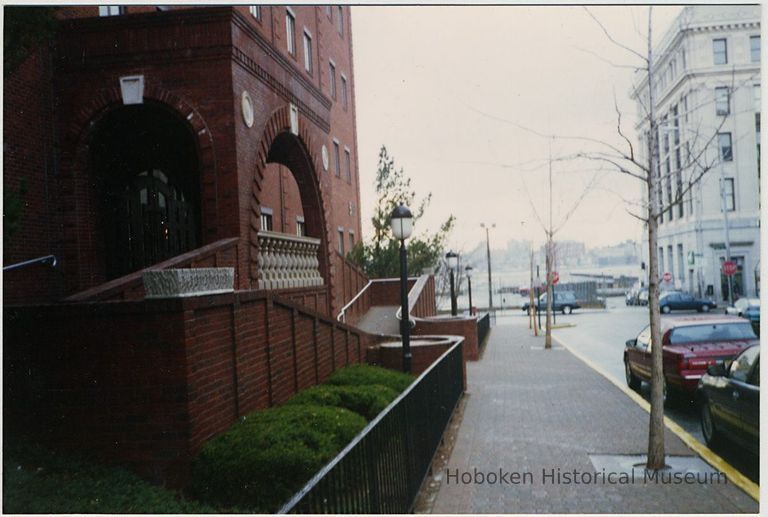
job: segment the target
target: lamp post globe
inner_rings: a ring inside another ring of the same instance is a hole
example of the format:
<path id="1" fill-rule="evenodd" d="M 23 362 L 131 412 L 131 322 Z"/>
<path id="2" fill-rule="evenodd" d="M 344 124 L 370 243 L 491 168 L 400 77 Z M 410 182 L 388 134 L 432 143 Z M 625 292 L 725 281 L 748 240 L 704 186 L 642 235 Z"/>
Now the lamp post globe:
<path id="1" fill-rule="evenodd" d="M 411 235 L 413 228 L 413 216 L 410 210 L 401 204 L 392 211 L 390 218 L 390 224 L 394 237 L 400 241 L 400 284 L 401 314 L 400 329 L 401 333 L 403 358 L 402 359 L 403 370 L 406 374 L 411 372 L 412 355 L 410 348 L 410 317 L 408 303 L 407 280 L 407 253 L 405 245 L 405 240 Z"/>
<path id="2" fill-rule="evenodd" d="M 413 216 L 409 208 L 401 204 L 392 211 L 390 218 L 390 226 L 395 237 L 397 239 L 402 241 L 410 237 L 413 229 Z"/>
<path id="3" fill-rule="evenodd" d="M 449 251 L 445 256 L 447 264 L 449 268 L 450 272 L 450 286 L 451 308 L 451 316 L 457 316 L 457 303 L 455 289 L 454 271 L 457 267 L 458 263 L 458 255 L 452 251 Z"/>

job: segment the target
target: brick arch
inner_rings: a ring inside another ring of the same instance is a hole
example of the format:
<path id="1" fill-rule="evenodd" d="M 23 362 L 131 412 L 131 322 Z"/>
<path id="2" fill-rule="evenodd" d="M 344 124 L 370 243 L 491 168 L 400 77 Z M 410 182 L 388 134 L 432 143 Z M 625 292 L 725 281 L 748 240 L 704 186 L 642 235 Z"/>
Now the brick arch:
<path id="1" fill-rule="evenodd" d="M 329 297 L 333 296 L 332 260 L 331 253 L 331 232 L 327 223 L 330 218 L 327 207 L 325 193 L 317 171 L 322 171 L 315 141 L 309 129 L 309 122 L 300 114 L 298 118 L 299 134 L 294 136 L 304 156 L 294 156 L 289 168 L 300 186 L 301 200 L 308 226 L 311 218 L 315 218 L 320 229 L 320 270 L 329 292 Z M 257 149 L 256 165 L 252 185 L 250 227 L 250 275 L 253 282 L 257 279 L 258 233 L 260 228 L 261 202 L 261 195 L 266 165 L 270 162 L 270 153 L 276 141 L 290 131 L 290 107 L 286 105 L 274 111 L 265 124 Z M 306 162 L 306 166 L 302 166 L 301 161 Z M 333 306 L 331 299 L 329 307 Z"/>
<path id="2" fill-rule="evenodd" d="M 119 85 L 110 87 L 94 89 L 91 100 L 61 123 L 61 162 L 59 183 L 62 187 L 61 205 L 62 267 L 68 293 L 86 289 L 104 281 L 103 272 L 99 269 L 104 265 L 93 262 L 99 246 L 88 230 L 88 218 L 99 212 L 92 198 L 92 172 L 90 168 L 90 145 L 97 123 L 115 109 L 122 107 L 123 103 Z M 200 209 L 200 218 L 203 225 L 201 236 L 205 244 L 205 224 L 215 225 L 216 214 L 206 214 L 203 201 L 207 197 L 205 183 L 215 182 L 210 188 L 215 190 L 216 164 L 213 139 L 209 128 L 203 117 L 187 100 L 165 89 L 156 81 L 149 80 L 145 84 L 144 99 L 153 103 L 175 114 L 189 129 L 198 153 L 201 204 Z"/>

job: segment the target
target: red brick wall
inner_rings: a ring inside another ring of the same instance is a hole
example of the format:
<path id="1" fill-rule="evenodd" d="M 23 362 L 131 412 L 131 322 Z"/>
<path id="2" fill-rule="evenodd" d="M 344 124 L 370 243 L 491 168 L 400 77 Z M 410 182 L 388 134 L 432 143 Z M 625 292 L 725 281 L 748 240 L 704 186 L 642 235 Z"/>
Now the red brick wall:
<path id="1" fill-rule="evenodd" d="M 431 319 L 416 319 L 416 325 L 412 333 L 414 336 L 421 335 L 455 335 L 464 337 L 464 345 L 463 349 L 465 360 L 477 360 L 479 356 L 477 328 L 477 320 L 474 318 L 464 318 L 460 317 L 454 318 L 440 317 Z"/>
<path id="2" fill-rule="evenodd" d="M 299 390 L 322 381 L 338 367 L 363 361 L 370 337 L 281 298 L 258 292 L 242 292 L 234 294 L 183 299 L 6 308 L 4 312 L 4 400 L 6 429 L 44 430 L 48 440 L 94 453 L 102 458 L 126 464 L 150 479 L 182 485 L 189 460 L 205 441 L 225 430 L 242 414 L 284 402 Z"/>
<path id="3" fill-rule="evenodd" d="M 31 54 L 12 74 L 6 76 L 3 85 L 4 98 L 3 113 L 4 162 L 3 179 L 4 193 L 17 193 L 23 182 L 28 192 L 20 197 L 23 204 L 16 233 L 12 237 L 3 235 L 3 264 L 8 265 L 50 254 L 59 254 L 59 231 L 57 213 L 53 204 L 57 194 L 57 170 L 54 151 L 54 136 L 52 102 L 52 69 L 49 55 L 43 48 Z M 35 299 L 51 299 L 61 295 L 64 290 L 60 271 L 45 265 L 37 265 L 6 272 L 3 276 L 3 299 L 6 304 Z"/>
<path id="4" fill-rule="evenodd" d="M 399 280 L 395 281 L 375 281 L 371 286 L 372 294 L 371 305 L 400 305 L 400 284 Z M 408 290 L 410 290 L 416 282 L 416 278 L 408 278 Z"/>
<path id="5" fill-rule="evenodd" d="M 290 57 L 285 48 L 285 6 L 262 6 L 262 21 L 254 20 L 246 6 L 185 9 L 181 7 L 160 14 L 151 6 L 128 6 L 127 16 L 97 17 L 97 6 L 63 7 L 58 15 L 71 20 L 63 22 L 57 45 L 56 70 L 52 81 L 43 61 L 24 63 L 31 70 L 6 79 L 6 165 L 4 184 L 16 185 L 28 167 L 34 183 L 30 199 L 39 199 L 44 176 L 39 146 L 52 138 L 41 133 L 52 128 L 48 122 L 57 119 L 61 154 L 55 157 L 61 164 L 55 183 L 48 188 L 50 203 L 44 207 L 33 207 L 36 219 L 27 233 L 33 242 L 6 247 L 6 261 L 57 252 L 61 268 L 43 283 L 38 270 L 7 278 L 6 296 L 7 301 L 52 300 L 105 282 L 105 251 L 99 204 L 100 196 L 88 165 L 88 147 L 95 121 L 120 103 L 118 77 L 138 73 L 146 76 L 145 98 L 164 104 L 188 122 L 199 147 L 202 226 L 201 245 L 228 237 L 240 237 L 244 243 L 253 243 L 252 233 L 258 230 L 258 215 L 252 204 L 253 191 L 259 191 L 260 160 L 267 161 L 268 148 L 261 148 L 269 122 L 292 101 L 300 106 L 301 141 L 306 154 L 294 153 L 294 158 L 308 162 L 303 170 L 286 175 L 280 224 L 288 233 L 295 233 L 295 216 L 310 209 L 319 225 L 312 236 L 325 240 L 323 271 L 331 288 L 338 273 L 332 266 L 338 226 L 344 228 L 348 250 L 350 229 L 360 238 L 359 193 L 349 8 L 344 6 L 345 34 L 340 37 L 320 6 L 296 6 L 297 54 Z M 352 178 L 334 177 L 333 137 L 351 151 Z M 253 252 L 238 256 L 238 289 L 254 287 Z M 244 89 L 251 94 L 255 112 L 253 128 L 246 128 L 241 115 L 240 96 Z M 302 36 L 305 26 L 313 36 L 313 72 L 304 71 Z M 339 97 L 329 98 L 328 58 L 336 61 Z M 318 199 L 301 199 L 291 180 L 306 185 L 316 181 L 321 189 L 308 188 Z M 50 113 L 51 102 L 40 89 L 55 83 L 57 113 Z M 322 170 L 321 148 L 324 144 L 331 155 L 331 172 Z M 347 77 L 348 103 L 345 109 L 341 102 L 341 72 Z M 277 204 L 272 184 L 263 193 L 263 203 Z M 41 221 L 54 220 L 51 238 L 43 234 Z M 329 304 L 337 310 L 342 303 L 333 290 Z M 9 132 L 9 117 L 14 117 L 14 133 Z M 243 58 L 253 66 L 243 66 Z"/>

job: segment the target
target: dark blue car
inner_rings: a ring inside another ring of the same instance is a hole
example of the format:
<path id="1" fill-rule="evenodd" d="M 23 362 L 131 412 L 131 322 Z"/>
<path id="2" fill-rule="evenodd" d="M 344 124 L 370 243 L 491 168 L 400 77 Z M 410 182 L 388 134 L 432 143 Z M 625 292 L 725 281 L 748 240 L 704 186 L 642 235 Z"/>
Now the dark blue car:
<path id="1" fill-rule="evenodd" d="M 669 291 L 662 294 L 659 299 L 660 312 L 667 314 L 674 310 L 695 310 L 699 312 L 707 312 L 717 307 L 716 303 L 711 300 L 705 299 L 698 299 L 687 293 L 676 291 Z"/>

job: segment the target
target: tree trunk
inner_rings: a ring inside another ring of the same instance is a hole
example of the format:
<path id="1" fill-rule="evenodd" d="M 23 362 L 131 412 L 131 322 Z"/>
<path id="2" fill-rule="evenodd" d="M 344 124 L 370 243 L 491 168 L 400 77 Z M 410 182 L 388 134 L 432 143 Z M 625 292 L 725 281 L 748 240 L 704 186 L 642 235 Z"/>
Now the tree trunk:
<path id="1" fill-rule="evenodd" d="M 552 349 L 552 316 L 553 292 L 551 278 L 552 280 L 552 239 L 550 233 L 546 246 L 546 268 L 547 290 L 546 321 L 545 344 L 545 349 Z"/>
<path id="2" fill-rule="evenodd" d="M 649 146 L 649 167 L 647 181 L 647 188 L 649 199 L 648 230 L 649 260 L 649 310 L 651 333 L 651 354 L 652 358 L 651 385 L 651 405 L 647 462 L 647 469 L 659 470 L 665 467 L 664 418 L 664 390 L 663 351 L 661 343 L 659 301 L 659 279 L 657 245 L 658 214 L 660 209 L 658 205 L 658 193 L 660 179 L 656 172 L 659 158 L 658 131 L 655 118 L 652 47 L 652 7 L 649 7 L 648 24 L 648 65 L 650 138 L 648 138 Z"/>

